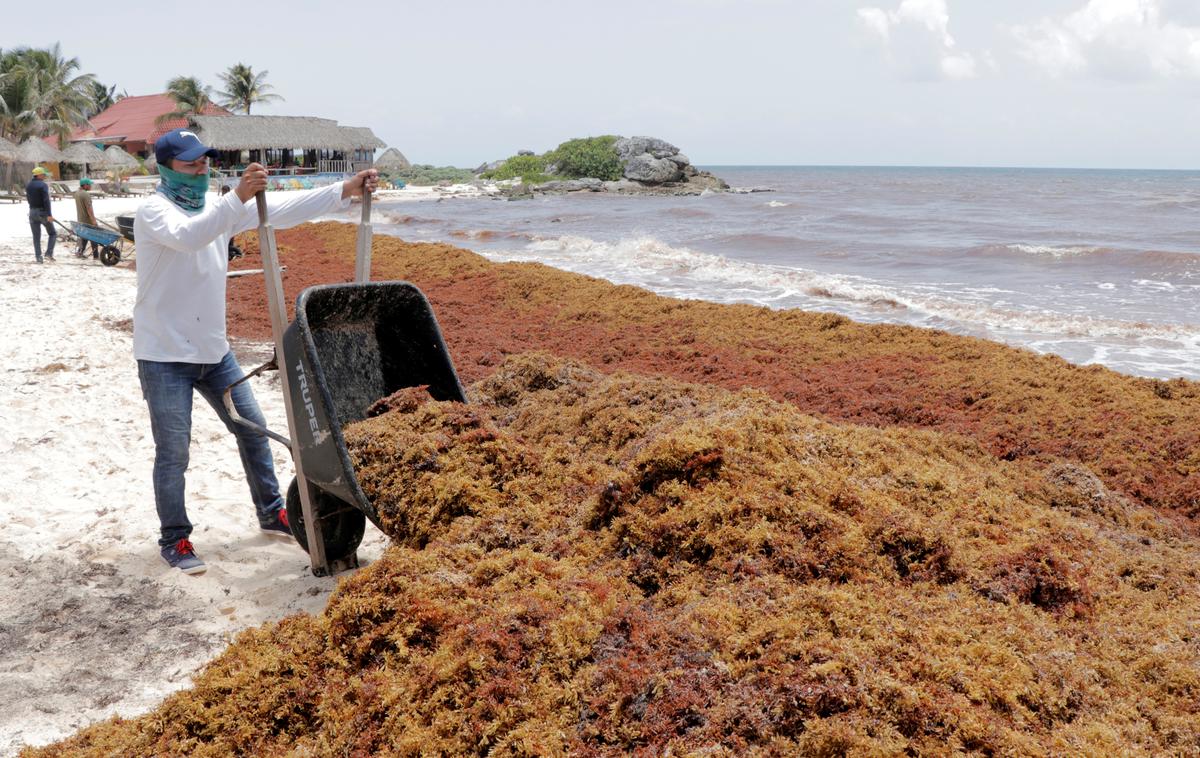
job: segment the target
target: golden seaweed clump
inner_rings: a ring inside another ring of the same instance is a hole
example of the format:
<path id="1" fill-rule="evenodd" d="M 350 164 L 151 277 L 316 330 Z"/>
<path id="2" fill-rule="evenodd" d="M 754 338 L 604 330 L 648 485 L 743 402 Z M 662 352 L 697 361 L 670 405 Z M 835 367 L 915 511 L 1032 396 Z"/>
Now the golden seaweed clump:
<path id="1" fill-rule="evenodd" d="M 1102 481 L 1070 461 L 1049 466 L 999 459 L 969 438 L 938 432 L 831 425 L 765 395 L 621 373 L 610 375 L 542 354 L 512 357 L 472 389 L 471 406 L 408 396 L 345 431 L 358 476 L 394 543 L 380 561 L 342 582 L 320 618 L 295 617 L 245 633 L 185 690 L 143 718 L 105 722 L 28 756 L 127 755 L 813 755 L 1190 753 L 1200 750 L 1200 546 L 1173 522 L 1106 489 Z"/>

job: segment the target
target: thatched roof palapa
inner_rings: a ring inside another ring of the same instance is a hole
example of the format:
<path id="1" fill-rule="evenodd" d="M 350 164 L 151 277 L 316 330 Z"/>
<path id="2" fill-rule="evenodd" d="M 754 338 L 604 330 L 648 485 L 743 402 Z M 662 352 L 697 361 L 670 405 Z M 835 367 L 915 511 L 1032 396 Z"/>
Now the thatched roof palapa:
<path id="1" fill-rule="evenodd" d="M 63 151 L 64 161 L 75 165 L 96 166 L 108 166 L 109 159 L 105 152 L 90 142 L 76 142 Z"/>
<path id="2" fill-rule="evenodd" d="M 0 161 L 12 162 L 20 159 L 18 146 L 7 139 L 0 137 Z"/>
<path id="3" fill-rule="evenodd" d="M 117 145 L 110 145 L 104 152 L 108 161 L 107 166 L 115 168 L 132 168 L 140 165 L 134 157 Z"/>
<path id="4" fill-rule="evenodd" d="M 103 151 L 106 158 L 105 168 L 109 169 L 115 176 L 124 176 L 130 174 L 140 166 L 138 160 L 123 149 L 116 145 L 111 145 Z"/>
<path id="5" fill-rule="evenodd" d="M 335 120 L 313 117 L 240 115 L 236 116 L 190 116 L 203 143 L 219 150 L 249 150 L 286 148 L 348 151 L 381 148 L 387 146 L 367 128 L 339 126 Z"/>
<path id="6" fill-rule="evenodd" d="M 382 170 L 401 170 L 411 168 L 411 164 L 405 156 L 400 151 L 395 148 L 387 148 L 375 162 L 375 168 Z"/>
<path id="7" fill-rule="evenodd" d="M 365 127 L 354 127 L 344 126 L 339 128 L 345 132 L 349 139 L 353 140 L 354 149 L 364 150 L 382 148 L 386 147 L 385 143 L 377 138 L 369 128 Z"/>
<path id="8" fill-rule="evenodd" d="M 31 137 L 23 142 L 18 148 L 18 160 L 34 163 L 50 162 L 51 163 L 64 161 L 64 157 L 62 153 L 39 138 Z"/>

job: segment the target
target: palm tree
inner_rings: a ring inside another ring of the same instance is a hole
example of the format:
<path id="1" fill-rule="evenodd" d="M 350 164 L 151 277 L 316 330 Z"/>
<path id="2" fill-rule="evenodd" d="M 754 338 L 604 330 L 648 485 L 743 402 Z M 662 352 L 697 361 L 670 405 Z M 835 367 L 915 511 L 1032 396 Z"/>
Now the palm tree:
<path id="1" fill-rule="evenodd" d="M 228 108 L 249 114 L 253 103 L 266 103 L 285 99 L 270 91 L 274 88 L 265 82 L 268 71 L 255 74 L 249 66 L 238 62 L 219 75 L 226 88 L 216 94 L 223 98 L 221 104 Z"/>
<path id="2" fill-rule="evenodd" d="M 170 79 L 167 84 L 167 93 L 176 103 L 176 107 L 173 111 L 161 115 L 156 118 L 156 124 L 161 124 L 173 120 L 189 116 L 202 114 L 211 102 L 209 95 L 212 88 L 201 84 L 198 78 L 181 76 Z"/>
<path id="3" fill-rule="evenodd" d="M 23 95 L 16 79 L 8 75 L 16 63 L 17 57 L 14 51 L 5 52 L 0 49 L 0 137 L 11 139 L 17 137 L 17 132 L 15 120 Z"/>
<path id="4" fill-rule="evenodd" d="M 123 98 L 126 95 L 116 95 L 117 86 L 106 87 L 98 81 L 93 81 L 89 95 L 92 100 L 92 105 L 89 109 L 88 118 L 92 117 L 112 106 L 115 102 Z"/>
<path id="5" fill-rule="evenodd" d="M 84 124 L 92 101 L 90 94 L 95 78 L 90 74 L 77 74 L 80 64 L 77 58 L 65 59 L 57 43 L 48 49 L 19 48 L 0 55 L 0 134 L 22 140 L 30 136 L 58 135 L 61 147 L 73 129 Z"/>

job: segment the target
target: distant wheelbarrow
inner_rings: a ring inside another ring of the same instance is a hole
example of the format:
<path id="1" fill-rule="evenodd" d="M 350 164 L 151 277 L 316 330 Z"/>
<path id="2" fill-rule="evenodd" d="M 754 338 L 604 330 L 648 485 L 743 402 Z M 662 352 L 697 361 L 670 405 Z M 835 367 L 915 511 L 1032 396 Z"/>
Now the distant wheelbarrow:
<path id="1" fill-rule="evenodd" d="M 114 266 L 121 260 L 121 242 L 123 235 L 117 231 L 103 228 L 76 221 L 70 221 L 70 228 L 55 220 L 59 226 L 73 235 L 77 238 L 91 242 L 99 246 L 99 259 L 106 266 Z"/>

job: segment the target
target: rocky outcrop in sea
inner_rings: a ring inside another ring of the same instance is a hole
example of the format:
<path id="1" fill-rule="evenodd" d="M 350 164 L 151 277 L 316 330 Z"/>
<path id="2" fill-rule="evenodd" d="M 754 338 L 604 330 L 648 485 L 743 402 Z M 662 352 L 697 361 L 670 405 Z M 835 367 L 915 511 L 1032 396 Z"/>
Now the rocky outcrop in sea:
<path id="1" fill-rule="evenodd" d="M 613 146 L 622 167 L 621 179 L 607 181 L 593 177 L 555 179 L 540 183 L 519 182 L 502 188 L 501 195 L 511 199 L 542 194 L 556 194 L 585 191 L 625 194 L 680 195 L 698 195 L 706 191 L 715 192 L 731 190 L 726 182 L 713 174 L 696 168 L 678 147 L 662 139 L 647 136 L 619 137 Z M 477 173 L 497 169 L 504 161 L 497 161 L 480 165 Z M 557 167 L 552 165 L 547 168 L 547 174 L 553 176 Z M 533 155 L 530 151 L 522 150 L 517 155 Z"/>

